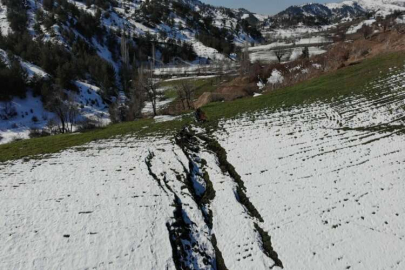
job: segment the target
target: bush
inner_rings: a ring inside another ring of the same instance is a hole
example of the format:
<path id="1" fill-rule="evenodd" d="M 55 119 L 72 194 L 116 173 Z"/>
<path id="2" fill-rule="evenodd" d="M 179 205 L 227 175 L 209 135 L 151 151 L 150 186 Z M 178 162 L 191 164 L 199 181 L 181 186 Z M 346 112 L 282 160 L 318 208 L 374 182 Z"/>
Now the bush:
<path id="1" fill-rule="evenodd" d="M 43 130 L 32 128 L 29 133 L 29 138 L 36 138 L 49 136 L 51 135 L 48 131 L 44 130 Z"/>
<path id="2" fill-rule="evenodd" d="M 83 132 L 96 129 L 101 127 L 102 125 L 101 121 L 97 120 L 98 119 L 87 118 L 83 121 L 78 123 L 77 127 L 77 131 L 79 132 Z"/>
<path id="3" fill-rule="evenodd" d="M 11 102 L 7 102 L 6 101 L 5 106 L 1 111 L 0 109 L 0 120 L 7 120 L 12 118 L 16 116 L 17 116 L 17 112 L 15 107 Z"/>
<path id="4" fill-rule="evenodd" d="M 40 120 L 35 116 L 33 116 L 31 120 L 32 120 L 32 122 L 36 123 Z"/>

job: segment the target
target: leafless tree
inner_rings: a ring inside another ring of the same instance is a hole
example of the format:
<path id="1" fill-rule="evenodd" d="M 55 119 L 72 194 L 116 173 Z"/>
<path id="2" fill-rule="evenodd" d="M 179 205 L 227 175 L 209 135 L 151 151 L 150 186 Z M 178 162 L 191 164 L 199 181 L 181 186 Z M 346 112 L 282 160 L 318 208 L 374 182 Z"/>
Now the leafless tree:
<path id="1" fill-rule="evenodd" d="M 249 73 L 251 64 L 250 60 L 249 51 L 249 46 L 248 42 L 245 42 L 243 50 L 241 54 L 240 61 L 240 73 L 241 75 L 245 75 Z"/>
<path id="2" fill-rule="evenodd" d="M 127 33 L 123 32 L 121 38 L 121 56 L 122 68 L 121 66 L 123 81 L 123 85 L 124 91 L 128 89 L 129 84 L 128 83 L 130 78 L 131 70 L 129 55 L 128 43 L 126 38 L 126 34 Z"/>
<path id="3" fill-rule="evenodd" d="M 51 118 L 47 123 L 46 127 L 47 127 L 48 132 L 51 134 L 57 134 L 58 132 L 58 126 L 57 122 L 58 123 L 57 119 L 53 118 Z"/>
<path id="4" fill-rule="evenodd" d="M 138 119 L 142 117 L 142 108 L 144 107 L 144 103 L 146 98 L 144 86 L 139 77 L 139 74 L 134 74 L 132 82 L 132 86 L 130 91 L 129 98 L 128 110 L 127 119 L 128 121 L 132 121 L 136 119 Z"/>
<path id="5" fill-rule="evenodd" d="M 196 89 L 190 82 L 185 81 L 181 83 L 176 87 L 178 96 L 182 103 L 183 107 L 183 109 L 194 109 L 194 107 L 193 100 Z"/>
<path id="6" fill-rule="evenodd" d="M 154 77 L 154 72 L 153 68 L 145 69 L 141 67 L 139 70 L 138 75 L 138 83 L 137 83 L 140 91 L 145 94 L 147 100 L 152 103 L 153 113 L 155 117 L 157 114 L 157 104 L 160 94 L 158 90 L 157 84 Z"/>
<path id="7" fill-rule="evenodd" d="M 365 39 L 369 38 L 369 37 L 373 32 L 373 28 L 371 26 L 364 24 L 361 29 L 361 34 L 362 32 Z"/>
<path id="8" fill-rule="evenodd" d="M 277 50 L 275 50 L 274 53 L 277 58 L 279 63 L 281 63 L 282 59 L 286 53 L 286 51 L 279 49 Z"/>
<path id="9" fill-rule="evenodd" d="M 57 90 L 52 98 L 47 102 L 46 107 L 50 111 L 55 113 L 59 121 L 58 123 L 59 133 L 63 133 L 72 132 L 78 116 L 79 112 L 78 106 L 74 100 L 73 96 L 69 95 L 66 97 L 62 90 Z"/>
<path id="10" fill-rule="evenodd" d="M 117 99 L 116 101 L 109 105 L 109 113 L 111 122 L 114 123 L 119 123 L 123 121 L 125 116 L 123 113 L 123 111 L 124 107 L 120 103 Z"/>

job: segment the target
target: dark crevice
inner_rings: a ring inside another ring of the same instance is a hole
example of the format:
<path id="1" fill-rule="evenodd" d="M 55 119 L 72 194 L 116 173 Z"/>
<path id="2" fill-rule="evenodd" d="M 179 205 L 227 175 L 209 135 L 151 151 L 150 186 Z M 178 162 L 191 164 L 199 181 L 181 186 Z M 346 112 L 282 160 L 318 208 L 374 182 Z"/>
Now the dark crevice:
<path id="1" fill-rule="evenodd" d="M 224 148 L 215 140 L 206 136 L 198 135 L 206 144 L 208 149 L 214 153 L 218 159 L 219 165 L 223 173 L 228 173 L 231 178 L 235 181 L 237 185 L 236 192 L 236 196 L 239 202 L 246 208 L 249 215 L 256 218 L 261 222 L 263 222 L 263 219 L 258 211 L 255 207 L 250 201 L 246 194 L 246 189 L 243 181 L 240 176 L 236 171 L 233 165 L 228 162 L 227 158 L 227 154 Z"/>
<path id="2" fill-rule="evenodd" d="M 191 242 L 190 232 L 191 233 L 190 229 L 188 225 L 185 221 L 183 217 L 183 211 L 181 201 L 176 195 L 174 201 L 175 207 L 174 216 L 175 220 L 172 224 L 168 223 L 166 225 L 169 233 L 171 246 L 172 246 L 173 260 L 177 269 L 189 269 L 187 262 L 188 253 L 187 253 L 185 245 L 183 245 L 183 240 L 187 240 Z"/>
<path id="3" fill-rule="evenodd" d="M 277 253 L 274 249 L 272 245 L 271 238 L 268 233 L 264 230 L 256 223 L 254 225 L 260 237 L 261 241 L 262 248 L 266 256 L 267 256 L 272 259 L 275 263 L 272 268 L 276 267 L 275 266 L 283 268 L 283 264 L 281 260 L 279 258 Z"/>
<path id="4" fill-rule="evenodd" d="M 212 212 L 209 208 L 210 203 L 215 197 L 215 190 L 207 172 L 203 169 L 206 165 L 206 161 L 200 159 L 199 155 L 201 148 L 205 148 L 210 151 L 216 156 L 219 166 L 224 174 L 228 174 L 236 183 L 235 197 L 244 207 L 249 215 L 263 223 L 263 219 L 258 211 L 250 201 L 246 194 L 246 188 L 243 181 L 232 164 L 227 161 L 227 154 L 224 148 L 214 139 L 210 137 L 195 133 L 187 127 L 176 135 L 176 143 L 183 151 L 189 162 L 188 169 L 183 164 L 187 177 L 186 186 L 199 206 L 206 220 L 205 221 L 211 230 L 213 226 L 212 221 L 213 216 Z M 272 246 L 271 239 L 268 233 L 264 230 L 255 221 L 254 226 L 260 240 L 260 244 L 264 254 L 266 256 L 273 260 L 275 264 L 270 268 L 279 267 L 283 268 L 283 264 Z M 223 270 L 227 270 L 222 254 L 217 245 L 217 240 L 214 234 L 211 234 L 211 242 L 215 251 L 215 263 L 216 269 Z M 202 187 L 197 187 L 197 183 L 202 181 L 206 184 L 204 192 L 196 191 Z"/>
<path id="5" fill-rule="evenodd" d="M 216 256 L 215 265 L 216 263 L 216 270 L 228 270 L 228 269 L 225 264 L 225 262 L 222 256 L 222 254 L 218 247 L 217 246 L 217 242 L 215 234 L 213 234 L 212 237 L 212 243 L 214 247 Z"/>
<path id="6" fill-rule="evenodd" d="M 213 266 L 215 260 L 205 252 L 205 250 L 200 248 L 196 239 L 194 238 L 192 228 L 194 224 L 183 209 L 182 201 L 168 184 L 165 175 L 163 181 L 153 172 L 152 165 L 152 161 L 155 156 L 151 151 L 145 161 L 147 165 L 150 174 L 153 178 L 165 192 L 170 191 L 174 197 L 173 204 L 175 208 L 173 213 L 174 221 L 166 224 L 169 234 L 172 251 L 172 256 L 176 269 L 198 269 L 198 260 L 192 253 L 196 253 L 203 258 L 203 263 L 207 266 Z"/>
<path id="7" fill-rule="evenodd" d="M 227 155 L 226 151 L 216 140 L 206 136 L 200 135 L 199 134 L 199 138 L 203 140 L 206 144 L 208 149 L 213 152 L 214 152 L 218 160 L 220 168 L 224 173 L 228 173 L 230 177 L 234 179 L 237 184 L 236 192 L 236 196 L 238 200 L 247 210 L 249 215 L 256 218 L 261 222 L 263 222 L 263 218 L 255 207 L 250 201 L 246 194 L 246 188 L 242 179 L 240 175 L 236 171 L 233 165 L 229 163 L 227 159 Z M 273 260 L 275 263 L 272 268 L 276 266 L 283 268 L 283 263 L 279 258 L 277 253 L 272 246 L 271 239 L 270 235 L 264 230 L 255 222 L 255 227 L 261 239 L 261 243 L 264 254 Z"/>
<path id="8" fill-rule="evenodd" d="M 194 201 L 196 201 L 200 209 L 203 214 L 206 224 L 212 229 L 212 217 L 211 213 L 208 209 L 210 203 L 215 197 L 215 191 L 209 177 L 208 173 L 202 170 L 204 166 L 205 161 L 200 159 L 197 155 L 199 153 L 200 147 L 198 146 L 199 142 L 191 131 L 185 128 L 177 134 L 176 138 L 176 143 L 182 150 L 184 154 L 187 158 L 189 163 L 188 165 L 189 169 L 183 168 L 187 176 L 187 180 L 186 185 L 190 193 L 192 194 Z M 199 182 L 204 182 L 205 184 L 204 189 Z M 200 166 L 196 165 L 199 161 Z M 201 181 L 197 181 L 198 178 Z M 205 189 L 202 191 L 200 190 Z"/>
<path id="9" fill-rule="evenodd" d="M 187 176 L 187 182 L 186 184 L 188 189 L 197 203 L 208 227 L 212 230 L 213 226 L 213 213 L 209 208 L 210 202 L 214 199 L 216 194 L 208 173 L 202 170 L 206 163 L 205 161 L 200 159 L 197 154 L 199 153 L 200 149 L 198 140 L 192 132 L 189 129 L 185 128 L 180 132 L 178 133 L 175 139 L 177 144 L 182 150 L 189 162 L 189 166 L 188 171 L 185 167 L 184 170 Z M 215 265 L 214 269 L 221 270 L 229 270 L 226 266 L 220 250 L 217 245 L 217 241 L 215 235 L 211 234 L 211 242 L 214 248 L 215 254 Z M 204 192 L 197 192 L 197 177 L 204 181 L 205 185 L 205 189 Z M 197 164 L 197 161 L 200 165 L 200 168 Z"/>
<path id="10" fill-rule="evenodd" d="M 161 181 L 157 175 L 153 172 L 152 167 L 152 160 L 155 156 L 155 154 L 153 152 L 149 151 L 149 155 L 146 157 L 145 162 L 147 166 L 149 174 L 158 184 L 161 189 L 166 193 L 167 193 L 166 189 L 163 186 Z"/>

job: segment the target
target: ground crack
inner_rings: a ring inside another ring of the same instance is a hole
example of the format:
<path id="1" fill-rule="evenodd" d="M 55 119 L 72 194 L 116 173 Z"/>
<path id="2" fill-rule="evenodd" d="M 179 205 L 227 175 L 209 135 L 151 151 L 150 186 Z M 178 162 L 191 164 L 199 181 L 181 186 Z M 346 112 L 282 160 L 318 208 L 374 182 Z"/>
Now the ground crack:
<path id="1" fill-rule="evenodd" d="M 160 179 L 153 171 L 152 162 L 155 157 L 154 152 L 149 152 L 148 156 L 145 160 L 149 173 L 163 191 L 167 194 L 172 194 L 174 198 L 173 201 L 173 205 L 175 209 L 173 213 L 174 221 L 166 223 L 166 226 L 169 234 L 170 242 L 172 249 L 172 256 L 176 269 L 201 269 L 198 264 L 198 258 L 202 258 L 202 261 L 205 266 L 209 266 L 215 269 L 227 269 L 225 268 L 215 268 L 214 264 L 215 260 L 206 252 L 205 246 L 200 246 L 194 234 L 194 224 L 191 218 L 183 208 L 183 204 L 181 199 L 169 184 L 166 178 L 166 174 L 164 175 L 164 179 Z"/>
<path id="2" fill-rule="evenodd" d="M 206 143 L 207 149 L 213 152 L 216 156 L 220 167 L 223 173 L 227 173 L 237 184 L 236 193 L 237 200 L 244 206 L 250 216 L 256 218 L 258 221 L 263 222 L 263 219 L 259 212 L 255 207 L 250 201 L 246 194 L 246 188 L 242 179 L 240 175 L 236 171 L 235 167 L 228 161 L 227 156 L 226 150 L 214 139 L 212 135 L 203 135 L 199 134 L 198 137 Z M 283 268 L 283 264 L 274 248 L 273 248 L 270 235 L 264 230 L 260 227 L 258 223 L 254 223 L 256 231 L 257 231 L 261 240 L 261 246 L 263 251 L 266 256 L 272 259 L 275 263 L 273 267 L 277 266 Z"/>
<path id="3" fill-rule="evenodd" d="M 195 202 L 197 203 L 208 227 L 212 230 L 213 224 L 213 215 L 210 209 L 210 203 L 215 197 L 216 193 L 214 189 L 208 173 L 202 169 L 206 162 L 200 159 L 198 155 L 200 148 L 198 140 L 192 132 L 189 129 L 185 128 L 175 136 L 176 143 L 182 150 L 189 162 L 188 168 L 183 168 L 187 176 L 187 180 L 186 185 Z M 215 251 L 215 262 L 214 269 L 221 270 L 229 270 L 226 266 L 221 252 L 217 245 L 217 242 L 215 234 L 211 234 L 211 242 Z"/>

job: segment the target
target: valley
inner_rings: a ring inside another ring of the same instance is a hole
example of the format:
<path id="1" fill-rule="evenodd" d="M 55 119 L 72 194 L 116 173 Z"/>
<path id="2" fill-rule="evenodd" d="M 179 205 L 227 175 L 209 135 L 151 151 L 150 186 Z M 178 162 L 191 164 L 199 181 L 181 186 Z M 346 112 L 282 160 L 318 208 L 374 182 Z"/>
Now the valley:
<path id="1" fill-rule="evenodd" d="M 0 206 L 0 269 L 193 269 L 236 270 L 240 269 L 335 270 L 401 270 L 405 268 L 405 165 L 405 10 L 403 1 L 347 1 L 325 4 L 312 3 L 293 6 L 272 16 L 256 14 L 247 10 L 212 6 L 196 0 L 87 0 L 58 0 L 20 1 L 0 0 Z"/>

